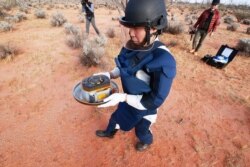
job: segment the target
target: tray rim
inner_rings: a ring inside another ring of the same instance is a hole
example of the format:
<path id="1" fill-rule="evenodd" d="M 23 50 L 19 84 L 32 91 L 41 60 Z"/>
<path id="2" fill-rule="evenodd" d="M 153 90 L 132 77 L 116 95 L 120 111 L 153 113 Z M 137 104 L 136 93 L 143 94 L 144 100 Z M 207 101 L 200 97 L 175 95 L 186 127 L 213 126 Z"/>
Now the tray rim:
<path id="1" fill-rule="evenodd" d="M 73 89 L 73 92 L 72 92 L 74 99 L 78 102 L 82 104 L 95 106 L 107 103 L 109 101 L 105 102 L 101 101 L 101 102 L 90 103 L 90 102 L 80 100 L 74 96 L 75 89 L 79 86 L 82 86 L 80 85 L 81 83 L 80 81 L 78 84 L 77 83 Z M 110 81 L 111 85 L 111 88 L 113 85 L 113 89 L 114 89 L 118 90 L 114 93 L 118 93 L 119 91 L 118 86 L 114 81 Z"/>

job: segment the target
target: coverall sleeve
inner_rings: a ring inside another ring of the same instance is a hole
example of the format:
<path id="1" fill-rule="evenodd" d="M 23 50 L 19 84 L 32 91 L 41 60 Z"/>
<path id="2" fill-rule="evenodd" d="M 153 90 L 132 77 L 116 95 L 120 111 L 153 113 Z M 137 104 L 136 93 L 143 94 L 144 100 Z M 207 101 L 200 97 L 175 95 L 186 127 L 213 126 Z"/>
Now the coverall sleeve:
<path id="1" fill-rule="evenodd" d="M 151 74 L 151 79 L 150 83 L 151 87 L 151 92 L 144 94 L 141 100 L 141 104 L 146 108 L 149 110 L 154 110 L 160 107 L 163 102 L 164 102 L 170 91 L 172 84 L 174 78 L 176 74 L 176 63 L 173 57 L 171 56 L 166 59 L 165 57 L 162 61 L 161 59 L 157 60 L 155 64 L 160 63 L 158 62 L 163 62 L 163 64 L 165 65 L 155 69 L 153 68 L 148 71 L 152 71 Z M 164 63 L 164 61 L 165 61 L 167 62 Z M 152 67 L 155 65 L 151 66 Z"/>

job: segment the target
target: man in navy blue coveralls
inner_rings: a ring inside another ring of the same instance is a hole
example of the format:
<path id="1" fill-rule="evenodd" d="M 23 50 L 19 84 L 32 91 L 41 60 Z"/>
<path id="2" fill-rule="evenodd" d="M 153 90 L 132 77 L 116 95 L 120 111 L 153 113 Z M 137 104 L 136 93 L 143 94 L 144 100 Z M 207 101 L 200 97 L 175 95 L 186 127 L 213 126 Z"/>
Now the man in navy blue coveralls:
<path id="1" fill-rule="evenodd" d="M 158 108 L 163 104 L 170 91 L 173 80 L 176 74 L 176 63 L 174 58 L 164 44 L 159 41 L 158 37 L 161 33 L 163 29 L 167 24 L 166 9 L 164 0 L 130 0 L 127 5 L 125 11 L 125 16 L 120 18 L 120 24 L 124 26 L 127 30 L 129 38 L 120 52 L 117 58 L 115 58 L 116 66 L 111 72 L 105 72 L 101 73 L 112 79 L 120 77 L 124 93 L 115 93 L 103 100 L 106 103 L 98 106 L 99 107 L 106 107 L 118 104 L 116 111 L 112 114 L 107 127 L 106 130 L 97 130 L 96 135 L 100 137 L 113 137 L 118 129 L 128 131 L 135 127 L 135 133 L 139 140 L 135 146 L 137 151 L 142 151 L 148 148 L 153 141 L 153 136 L 151 132 L 150 127 L 156 120 Z"/>

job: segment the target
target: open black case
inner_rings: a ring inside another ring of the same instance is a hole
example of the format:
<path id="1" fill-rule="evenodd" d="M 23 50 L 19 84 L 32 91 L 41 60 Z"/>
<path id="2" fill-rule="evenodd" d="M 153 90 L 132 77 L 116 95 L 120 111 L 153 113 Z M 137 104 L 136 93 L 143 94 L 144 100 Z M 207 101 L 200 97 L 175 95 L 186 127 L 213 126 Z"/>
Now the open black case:
<path id="1" fill-rule="evenodd" d="M 214 56 L 208 54 L 204 56 L 201 60 L 210 65 L 217 68 L 221 69 L 226 67 L 234 58 L 238 52 L 239 51 L 234 48 L 230 47 L 227 45 L 222 45 L 215 56 Z M 221 60 L 219 59 L 222 58 Z M 226 59 L 223 59 L 224 58 Z"/>

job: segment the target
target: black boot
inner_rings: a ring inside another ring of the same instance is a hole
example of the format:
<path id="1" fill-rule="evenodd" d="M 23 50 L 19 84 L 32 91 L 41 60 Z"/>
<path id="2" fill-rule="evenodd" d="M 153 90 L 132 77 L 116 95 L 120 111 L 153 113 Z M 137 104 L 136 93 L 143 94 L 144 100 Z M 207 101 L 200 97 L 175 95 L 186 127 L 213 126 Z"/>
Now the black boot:
<path id="1" fill-rule="evenodd" d="M 96 131 L 96 135 L 99 137 L 106 137 L 113 138 L 117 131 L 117 129 L 115 130 L 110 133 L 108 133 L 104 130 L 98 130 Z"/>
<path id="2" fill-rule="evenodd" d="M 135 147 L 137 151 L 143 151 L 149 148 L 150 144 L 144 144 L 144 143 L 139 141 L 139 143 L 138 141 Z"/>

